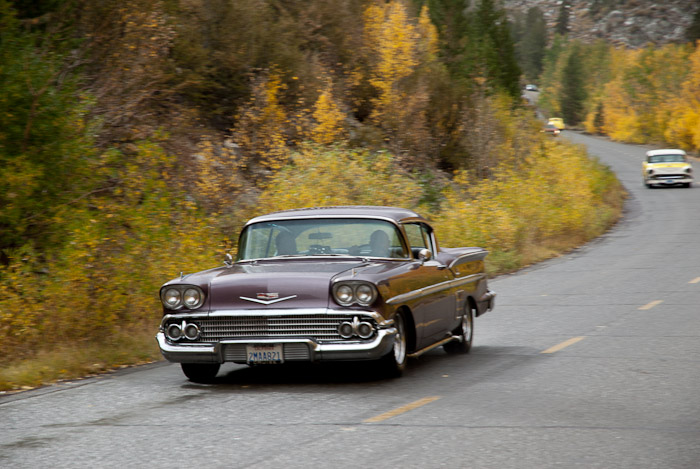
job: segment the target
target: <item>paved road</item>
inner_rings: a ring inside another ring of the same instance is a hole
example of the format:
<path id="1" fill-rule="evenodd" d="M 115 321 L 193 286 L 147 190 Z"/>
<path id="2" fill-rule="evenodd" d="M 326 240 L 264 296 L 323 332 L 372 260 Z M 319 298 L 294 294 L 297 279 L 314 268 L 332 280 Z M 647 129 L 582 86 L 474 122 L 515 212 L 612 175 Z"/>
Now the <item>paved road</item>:
<path id="1" fill-rule="evenodd" d="M 449 356 L 437 350 L 411 362 L 407 375 L 397 380 L 383 380 L 355 366 L 298 367 L 273 371 L 226 365 L 213 386 L 187 383 L 177 366 L 161 363 L 13 395 L 0 396 L 0 467 L 205 467 L 266 468 L 320 466 L 338 468 L 367 467 L 396 468 L 700 468 L 700 186 L 690 189 L 646 189 L 641 184 L 640 168 L 644 147 L 622 145 L 567 132 L 562 136 L 584 144 L 615 170 L 630 193 L 625 217 L 613 231 L 577 251 L 491 282 L 498 295 L 496 310 L 476 320 L 476 346 L 468 357 Z"/>

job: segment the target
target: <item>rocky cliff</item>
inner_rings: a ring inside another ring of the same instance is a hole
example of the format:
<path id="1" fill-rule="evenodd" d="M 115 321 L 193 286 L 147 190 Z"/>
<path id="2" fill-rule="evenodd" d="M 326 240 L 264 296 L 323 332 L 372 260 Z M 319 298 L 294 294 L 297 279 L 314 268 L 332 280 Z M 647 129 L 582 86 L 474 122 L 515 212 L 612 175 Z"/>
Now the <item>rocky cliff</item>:
<path id="1" fill-rule="evenodd" d="M 700 0 L 666 0 L 662 1 L 634 0 L 569 0 L 569 36 L 587 42 L 602 38 L 616 44 L 634 48 L 644 47 L 648 44 L 660 45 L 668 43 L 684 42 L 686 30 L 693 20 L 693 16 L 700 6 Z M 542 11 L 549 27 L 550 31 L 554 31 L 563 0 L 503 0 L 503 6 L 511 17 L 518 13 L 525 14 L 529 8 L 536 6 Z"/>

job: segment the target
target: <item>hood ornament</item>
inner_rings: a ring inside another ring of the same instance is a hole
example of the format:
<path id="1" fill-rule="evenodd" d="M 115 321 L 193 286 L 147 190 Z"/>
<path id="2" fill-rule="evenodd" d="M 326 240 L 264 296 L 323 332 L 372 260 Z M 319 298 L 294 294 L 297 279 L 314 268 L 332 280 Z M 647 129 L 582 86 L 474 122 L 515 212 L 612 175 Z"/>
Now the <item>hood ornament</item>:
<path id="1" fill-rule="evenodd" d="M 264 292 L 266 293 L 257 293 L 257 298 L 253 298 L 245 297 L 241 296 L 240 299 L 257 303 L 265 305 L 268 305 L 287 300 L 292 299 L 297 297 L 297 295 L 292 295 L 287 297 L 279 298 L 279 293 Z"/>

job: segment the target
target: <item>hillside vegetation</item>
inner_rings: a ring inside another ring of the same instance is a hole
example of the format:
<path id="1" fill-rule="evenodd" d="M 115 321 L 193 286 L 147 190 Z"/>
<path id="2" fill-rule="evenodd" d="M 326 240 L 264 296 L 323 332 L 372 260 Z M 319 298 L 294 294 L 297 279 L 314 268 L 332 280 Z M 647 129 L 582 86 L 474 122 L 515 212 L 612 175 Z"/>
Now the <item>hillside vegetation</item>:
<path id="1" fill-rule="evenodd" d="M 606 135 L 617 141 L 675 147 L 696 153 L 700 150 L 700 47 L 689 44 L 670 44 L 656 47 L 650 46 L 640 49 L 618 48 L 601 41 L 588 45 L 577 41 L 561 41 L 557 54 L 552 55 L 543 72 L 540 105 L 551 114 L 562 115 L 569 124 L 576 125 L 590 133 Z M 566 92 L 573 82 L 577 94 Z"/>
<path id="2" fill-rule="evenodd" d="M 249 217 L 271 210 L 314 205 L 383 204 L 410 207 L 431 218 L 444 246 L 481 245 L 490 250 L 490 273 L 507 272 L 575 246 L 603 232 L 618 217 L 623 195 L 613 175 L 579 148 L 545 137 L 532 110 L 520 101 L 520 69 L 509 26 L 497 1 L 483 0 L 466 9 L 461 1 L 276 0 L 50 0 L 26 2 L 0 1 L 0 340 L 1 344 L 0 390 L 33 385 L 159 358 L 153 337 L 160 319 L 159 285 L 178 274 L 219 265 L 226 251 L 235 250 L 239 228 Z"/>

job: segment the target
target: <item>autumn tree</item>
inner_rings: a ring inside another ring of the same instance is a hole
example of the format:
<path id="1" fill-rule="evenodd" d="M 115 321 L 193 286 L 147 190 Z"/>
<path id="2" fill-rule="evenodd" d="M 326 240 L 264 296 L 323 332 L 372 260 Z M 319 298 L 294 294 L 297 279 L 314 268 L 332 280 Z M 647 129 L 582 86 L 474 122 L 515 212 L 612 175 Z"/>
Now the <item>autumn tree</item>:
<path id="1" fill-rule="evenodd" d="M 669 143 L 687 150 L 696 151 L 700 150 L 700 47 L 696 46 L 694 51 L 689 57 L 690 65 L 686 79 L 677 98 L 671 100 L 672 105 L 671 116 L 664 136 Z"/>
<path id="2" fill-rule="evenodd" d="M 344 125 L 344 115 L 333 96 L 332 85 L 332 81 L 329 81 L 321 92 L 317 101 L 314 107 L 313 117 L 315 125 L 312 131 L 312 138 L 314 142 L 325 145 L 329 145 L 339 140 L 343 137 L 345 132 Z"/>

